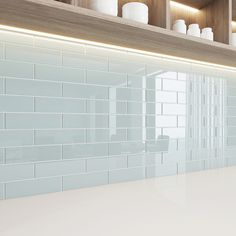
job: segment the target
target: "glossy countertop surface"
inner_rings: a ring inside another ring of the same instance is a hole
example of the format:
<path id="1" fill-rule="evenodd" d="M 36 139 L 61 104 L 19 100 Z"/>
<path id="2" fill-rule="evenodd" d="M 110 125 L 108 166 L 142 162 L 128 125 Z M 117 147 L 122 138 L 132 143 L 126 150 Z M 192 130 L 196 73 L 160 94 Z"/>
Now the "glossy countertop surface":
<path id="1" fill-rule="evenodd" d="M 117 184 L 50 194 L 13 200 L 0 201 L 0 236 L 57 236 L 68 235 L 72 236 L 76 235 L 91 236 L 97 235 L 108 236 L 115 236 L 172 235 L 179 235 L 183 236 L 192 235 L 228 235 L 236 235 L 236 167 L 192 173 L 186 175 L 172 176 L 126 183 Z"/>

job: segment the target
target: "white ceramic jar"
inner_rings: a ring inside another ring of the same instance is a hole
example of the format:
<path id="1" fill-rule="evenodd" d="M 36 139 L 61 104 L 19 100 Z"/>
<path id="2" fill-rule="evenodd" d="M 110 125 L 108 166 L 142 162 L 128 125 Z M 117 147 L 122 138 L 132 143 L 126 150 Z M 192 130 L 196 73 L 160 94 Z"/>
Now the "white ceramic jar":
<path id="1" fill-rule="evenodd" d="M 137 2 L 129 2 L 131 3 L 126 3 L 122 8 L 122 17 L 128 19 L 129 19 L 140 22 L 146 24 L 148 23 L 148 6 L 143 3 Z"/>
<path id="2" fill-rule="evenodd" d="M 190 24 L 188 29 L 187 34 L 192 36 L 199 37 L 201 36 L 201 32 L 198 24 Z"/>
<path id="3" fill-rule="evenodd" d="M 236 33 L 232 33 L 231 44 L 231 45 L 236 47 Z"/>
<path id="4" fill-rule="evenodd" d="M 177 32 L 181 33 L 186 34 L 187 30 L 187 27 L 184 20 L 183 19 L 180 19 L 176 20 L 173 26 L 173 30 L 176 32 Z"/>
<path id="5" fill-rule="evenodd" d="M 118 14 L 118 0 L 88 0 L 88 8 L 99 12 L 115 16 L 119 15 Z"/>
<path id="6" fill-rule="evenodd" d="M 202 30 L 201 37 L 202 38 L 213 41 L 214 39 L 214 35 L 212 29 L 213 28 L 208 27 L 207 28 L 203 28 Z"/>

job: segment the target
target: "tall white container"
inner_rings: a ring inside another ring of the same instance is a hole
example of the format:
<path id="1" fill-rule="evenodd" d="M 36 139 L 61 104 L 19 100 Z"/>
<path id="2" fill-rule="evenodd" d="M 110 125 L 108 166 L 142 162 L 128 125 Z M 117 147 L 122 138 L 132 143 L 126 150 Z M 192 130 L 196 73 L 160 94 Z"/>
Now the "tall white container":
<path id="1" fill-rule="evenodd" d="M 176 32 L 184 34 L 186 34 L 187 30 L 187 27 L 184 20 L 183 19 L 179 19 L 177 20 L 176 20 L 173 26 L 173 30 Z"/>
<path id="2" fill-rule="evenodd" d="M 214 35 L 212 29 L 213 28 L 208 27 L 207 28 L 203 28 L 202 30 L 201 37 L 202 38 L 213 41 L 214 39 Z"/>
<path id="3" fill-rule="evenodd" d="M 190 24 L 188 29 L 187 34 L 192 36 L 199 37 L 201 36 L 201 32 L 198 24 Z"/>
<path id="4" fill-rule="evenodd" d="M 118 14 L 118 0 L 88 0 L 88 8 L 99 12 L 115 16 L 119 15 Z"/>

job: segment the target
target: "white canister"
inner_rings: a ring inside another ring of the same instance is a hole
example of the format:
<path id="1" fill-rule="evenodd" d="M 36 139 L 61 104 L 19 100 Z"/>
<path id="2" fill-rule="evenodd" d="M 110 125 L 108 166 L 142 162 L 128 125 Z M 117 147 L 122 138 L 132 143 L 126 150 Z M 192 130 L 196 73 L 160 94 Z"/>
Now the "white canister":
<path id="1" fill-rule="evenodd" d="M 128 19 L 129 19 L 143 23 L 147 24 L 148 22 L 148 6 L 143 3 L 137 2 L 129 2 L 131 3 L 126 3 L 122 8 L 122 17 Z"/>
<path id="2" fill-rule="evenodd" d="M 176 20 L 173 26 L 173 30 L 176 32 L 177 32 L 181 33 L 186 34 L 187 30 L 187 27 L 184 20 L 183 19 L 180 19 Z"/>
<path id="3" fill-rule="evenodd" d="M 236 33 L 232 33 L 231 44 L 231 45 L 236 47 Z"/>
<path id="4" fill-rule="evenodd" d="M 108 0 L 110 1 L 104 0 L 88 0 L 88 8 L 99 12 L 115 16 L 119 15 L 118 14 L 118 0 Z"/>
<path id="5" fill-rule="evenodd" d="M 198 24 L 190 24 L 188 29 L 187 34 L 192 36 L 199 37 L 201 36 L 201 32 Z"/>
<path id="6" fill-rule="evenodd" d="M 214 39 L 214 35 L 212 29 L 213 28 L 208 27 L 207 28 L 203 28 L 202 30 L 201 37 L 202 38 L 213 41 Z"/>

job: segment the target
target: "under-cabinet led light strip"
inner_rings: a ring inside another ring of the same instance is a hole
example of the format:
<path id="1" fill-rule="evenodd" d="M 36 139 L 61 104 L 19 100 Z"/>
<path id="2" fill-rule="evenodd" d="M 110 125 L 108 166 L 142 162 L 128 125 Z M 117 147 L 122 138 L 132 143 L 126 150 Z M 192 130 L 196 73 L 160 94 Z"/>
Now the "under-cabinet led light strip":
<path id="1" fill-rule="evenodd" d="M 215 67 L 233 72 L 236 72 L 236 68 L 234 67 L 226 66 L 218 64 L 206 62 L 202 62 L 197 60 L 190 59 L 167 55 L 165 54 L 154 53 L 147 51 L 129 48 L 108 44 L 90 41 L 82 39 L 80 39 L 64 36 L 48 33 L 38 31 L 30 30 L 23 28 L 11 27 L 13 26 L 0 25 L 0 30 L 3 30 L 16 33 L 21 33 L 29 35 L 47 38 L 54 40 L 61 40 L 67 42 L 74 43 L 85 44 L 89 46 L 97 46 L 105 48 L 111 50 L 117 50 L 125 52 L 135 53 L 140 54 L 143 56 L 151 57 L 155 58 L 160 57 L 163 59 L 170 60 L 175 60 L 184 63 L 193 63 L 204 66 Z"/>
<path id="2" fill-rule="evenodd" d="M 188 6 L 174 1 L 170 1 L 170 5 L 173 7 L 179 8 L 185 10 L 189 11 L 193 13 L 195 13 L 199 12 L 199 9 Z"/>

